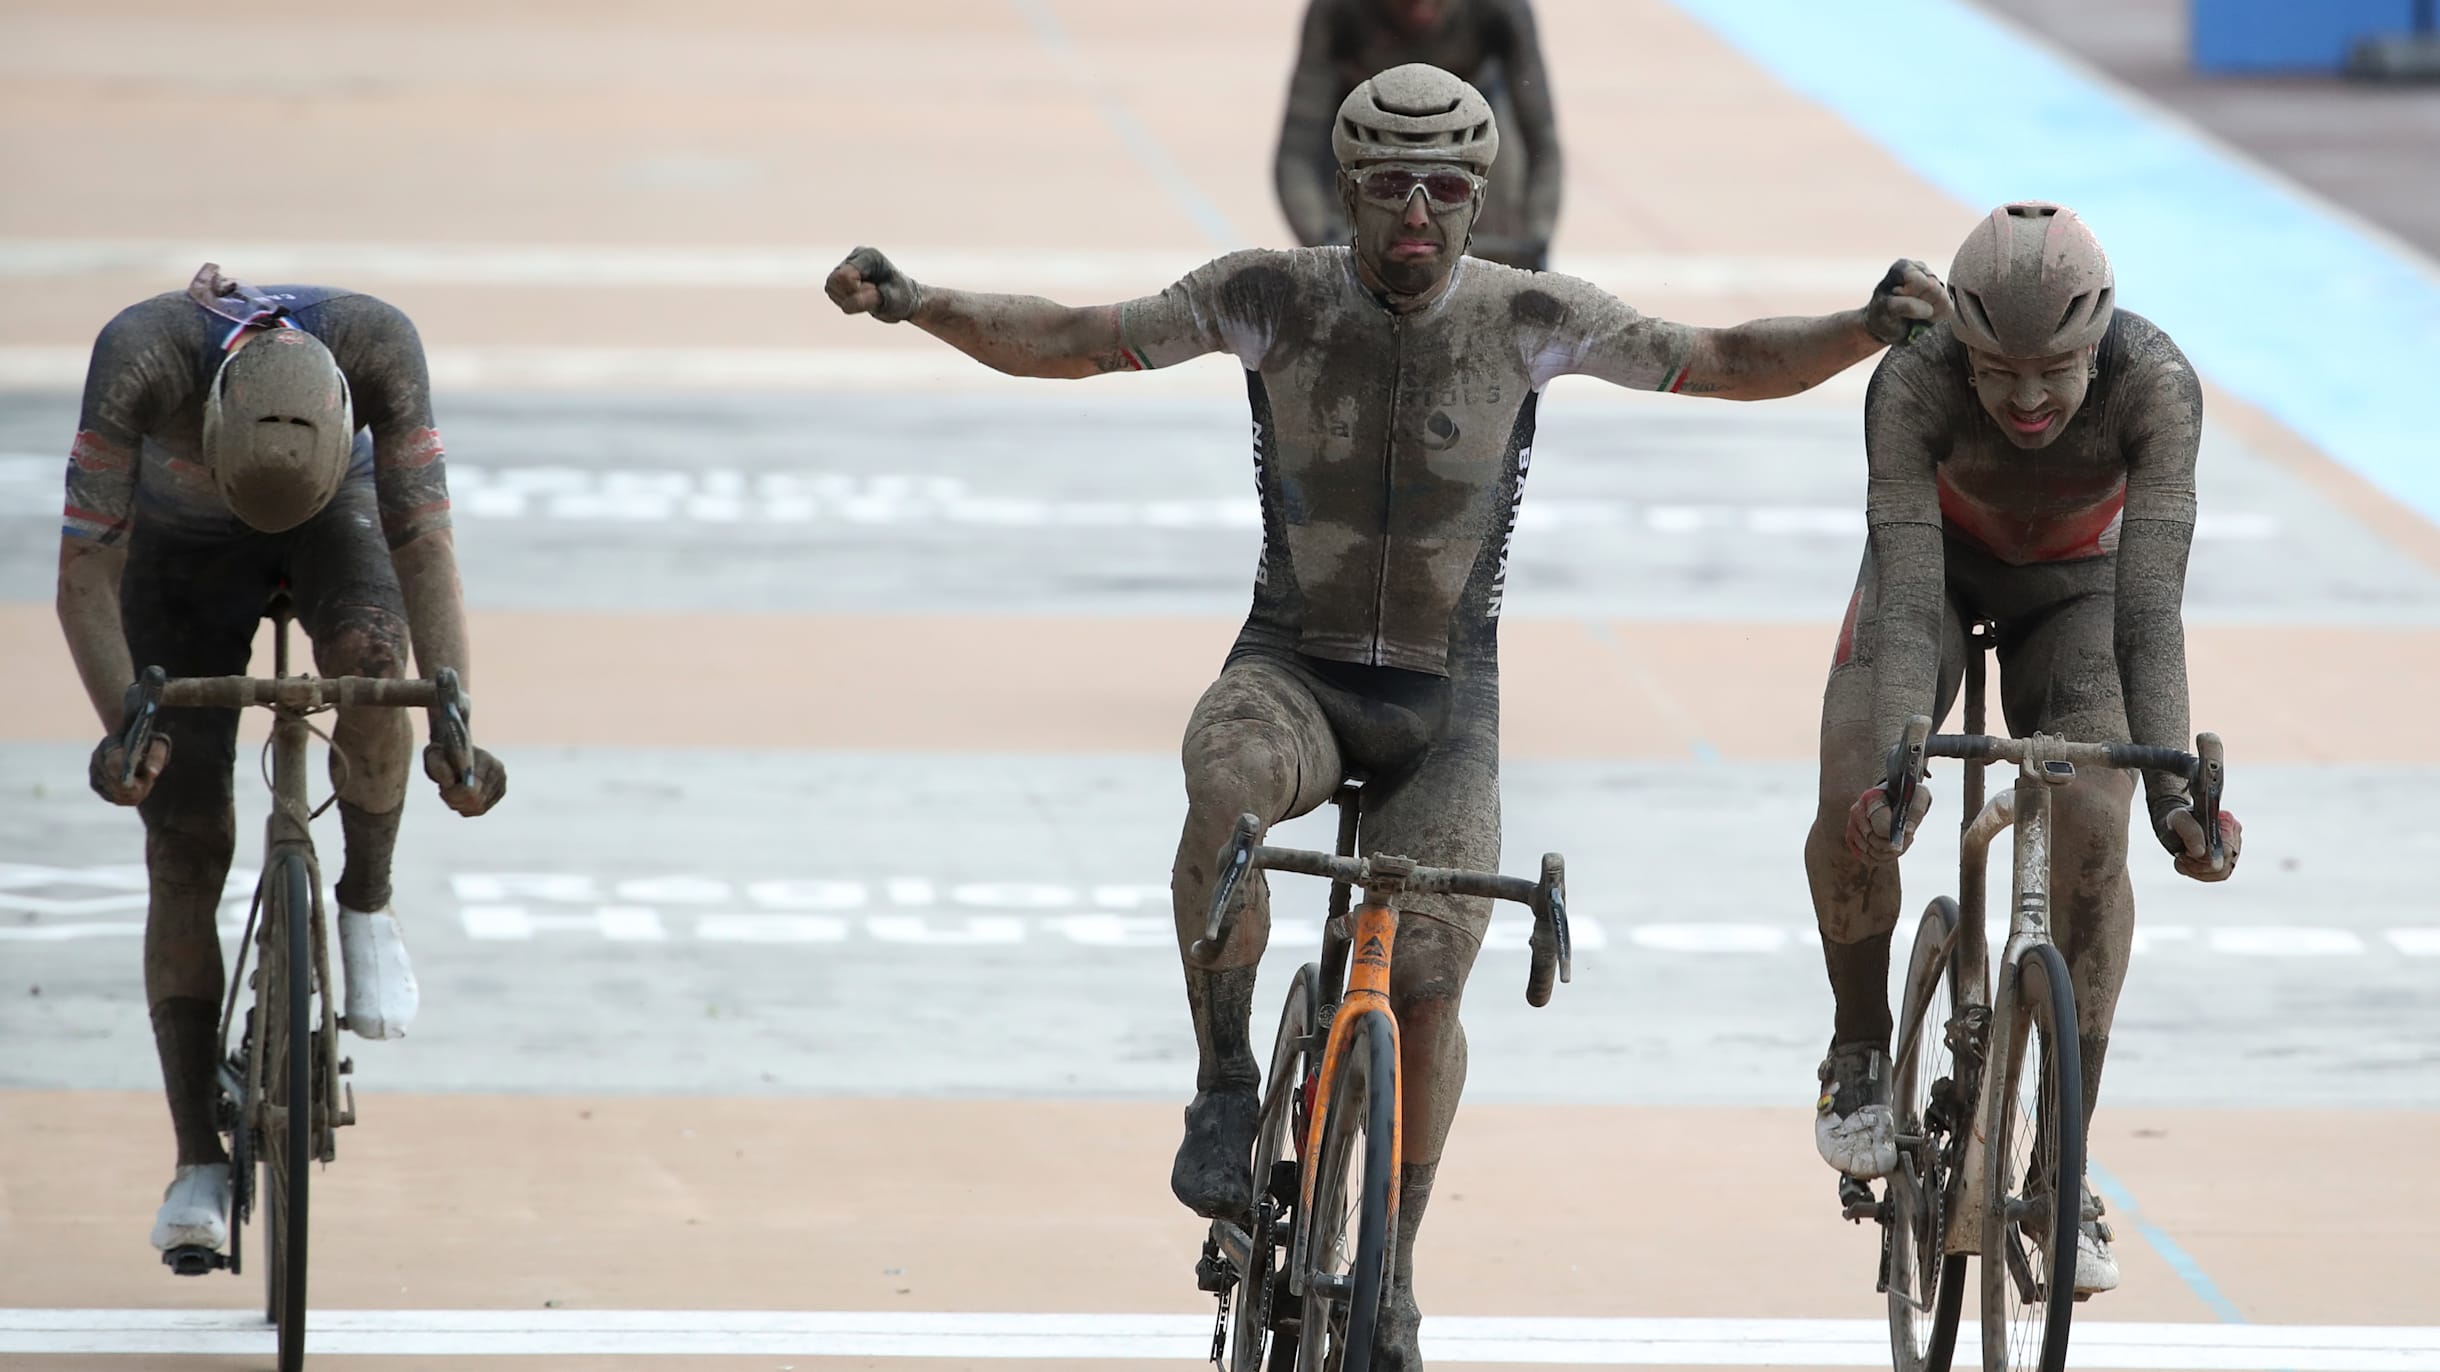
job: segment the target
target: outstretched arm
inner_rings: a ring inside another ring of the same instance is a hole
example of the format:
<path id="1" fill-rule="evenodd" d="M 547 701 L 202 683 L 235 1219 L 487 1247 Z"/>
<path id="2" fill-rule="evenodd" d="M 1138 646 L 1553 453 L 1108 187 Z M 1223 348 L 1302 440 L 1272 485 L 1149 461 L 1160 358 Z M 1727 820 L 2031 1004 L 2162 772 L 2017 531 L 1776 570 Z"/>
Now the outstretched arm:
<path id="1" fill-rule="evenodd" d="M 921 285 L 900 271 L 876 249 L 858 248 L 829 275 L 825 291 L 844 313 L 868 313 L 885 322 L 910 322 L 986 365 L 1016 376 L 1067 379 L 1165 366 L 1229 346 L 1219 315 L 1203 297 L 1248 254 L 1219 259 L 1161 294 L 1115 305 L 1074 308 L 1038 297 L 958 291 Z"/>
<path id="2" fill-rule="evenodd" d="M 1070 379 L 1142 367 L 1120 343 L 1119 306 L 1071 308 L 1040 297 L 970 292 L 921 285 L 900 271 L 879 250 L 859 247 L 829 275 L 824 289 L 845 314 L 868 313 L 886 323 L 910 322 L 986 365 L 1015 376 Z"/>
<path id="3" fill-rule="evenodd" d="M 1888 346 L 1906 341 L 1914 327 L 1940 318 L 1948 306 L 1939 279 L 1920 263 L 1903 260 L 1893 264 L 1864 307 L 1823 316 L 1766 318 L 1723 329 L 1695 329 L 1678 392 L 1736 400 L 1776 399 L 1806 391 Z"/>

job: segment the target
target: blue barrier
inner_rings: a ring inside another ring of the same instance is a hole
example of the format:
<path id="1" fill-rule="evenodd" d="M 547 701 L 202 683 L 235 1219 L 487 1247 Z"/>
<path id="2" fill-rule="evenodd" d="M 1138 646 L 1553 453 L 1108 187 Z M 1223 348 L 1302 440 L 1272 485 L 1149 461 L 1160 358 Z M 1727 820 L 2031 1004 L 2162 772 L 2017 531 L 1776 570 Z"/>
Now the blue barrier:
<path id="1" fill-rule="evenodd" d="M 2190 0 L 2191 63 L 2199 73 L 2341 72 L 2354 43 L 2363 38 L 2404 33 L 2414 25 L 2415 0 Z"/>

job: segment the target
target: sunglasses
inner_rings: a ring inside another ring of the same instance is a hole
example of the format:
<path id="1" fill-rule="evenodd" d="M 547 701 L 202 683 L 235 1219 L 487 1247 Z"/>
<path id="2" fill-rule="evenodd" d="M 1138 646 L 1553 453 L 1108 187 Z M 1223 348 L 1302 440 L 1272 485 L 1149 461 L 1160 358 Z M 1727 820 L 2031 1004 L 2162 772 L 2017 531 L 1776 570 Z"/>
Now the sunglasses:
<path id="1" fill-rule="evenodd" d="M 1385 205 L 1404 206 L 1419 186 L 1436 205 L 1452 207 L 1468 203 L 1483 183 L 1471 174 L 1460 170 L 1441 170 L 1422 172 L 1386 166 L 1366 173 L 1357 182 L 1359 193 L 1365 198 Z"/>

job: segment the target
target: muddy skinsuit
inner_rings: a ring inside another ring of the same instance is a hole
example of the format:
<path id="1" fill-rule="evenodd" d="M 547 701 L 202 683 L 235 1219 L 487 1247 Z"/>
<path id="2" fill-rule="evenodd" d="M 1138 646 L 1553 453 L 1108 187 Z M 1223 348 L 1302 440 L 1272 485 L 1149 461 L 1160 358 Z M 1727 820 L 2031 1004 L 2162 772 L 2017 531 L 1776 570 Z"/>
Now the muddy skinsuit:
<path id="1" fill-rule="evenodd" d="M 1880 363 L 1867 395 L 1869 545 L 1824 696 L 1818 814 L 1806 844 L 1806 864 L 1838 1009 L 1834 1042 L 1887 1044 L 1892 1025 L 1886 987 L 1891 934 L 1901 914 L 1897 865 L 1867 866 L 1843 841 L 1850 805 L 1883 776 L 1886 752 L 1911 714 L 1946 715 L 1963 675 L 1964 626 L 1979 617 L 1996 624 L 2000 704 L 2009 733 L 2043 731 L 2083 740 L 2190 747 L 2181 601 L 2196 504 L 2195 475 L 2202 409 L 2198 378 L 2166 333 L 2121 309 L 2097 349 L 2088 395 L 2051 444 L 2029 451 L 2011 444 L 1969 389 L 1967 353 L 1944 326 Z M 2131 782 L 2125 772 L 2093 770 L 2054 793 L 2054 933 L 2073 970 L 2089 1121 L 2131 942 L 2133 913 L 2126 867 Z M 2144 778 L 2153 817 L 2186 802 L 2184 779 L 2154 772 Z"/>
<path id="2" fill-rule="evenodd" d="M 1202 932 L 1216 857 L 1241 812 L 1274 822 L 1315 809 L 1351 774 L 1363 775 L 1362 844 L 1434 865 L 1492 869 L 1499 860 L 1497 627 L 1510 537 L 1528 466 L 1539 394 L 1553 376 L 1581 372 L 1636 388 L 1669 389 L 1683 378 L 1685 331 L 1647 319 L 1583 281 L 1462 259 L 1439 297 L 1411 313 L 1393 313 L 1361 285 L 1349 248 L 1238 252 L 1200 269 L 1160 296 L 1121 307 L 1120 337 L 1131 365 L 1158 367 L 1225 350 L 1246 368 L 1264 538 L 1250 614 L 1217 680 L 1194 709 L 1182 748 L 1189 807 L 1173 871 L 1174 911 L 1182 949 Z M 1466 1072 L 1459 999 L 1490 917 L 1485 901 L 1419 898 L 1403 917 L 1392 994 L 1402 1031 L 1404 1164 L 1392 1293 L 1381 1342 L 1392 1366 L 1411 1356 L 1416 1316 L 1411 1283 L 1413 1243 Z M 1249 1039 L 1255 966 L 1269 935 L 1267 891 L 1257 879 L 1218 970 L 1186 969 L 1199 1055 L 1198 1090 L 1173 1186 L 1200 1213 L 1233 1216 L 1251 1204 L 1247 1154 L 1260 1072 Z"/>
<path id="3" fill-rule="evenodd" d="M 119 612 L 132 662 L 177 676 L 244 674 L 267 601 L 286 583 L 323 675 L 402 676 L 409 622 L 389 549 L 448 524 L 448 499 L 419 338 L 403 313 L 373 298 L 311 286 L 266 287 L 293 325 L 321 339 L 346 375 L 359 425 L 353 464 L 337 494 L 320 513 L 280 535 L 256 532 L 229 514 L 202 459 L 203 401 L 234 327 L 183 293 L 158 296 L 120 312 L 94 345 L 67 482 L 66 535 L 126 548 Z M 214 1057 L 224 969 L 214 920 L 235 845 L 232 780 L 239 712 L 189 709 L 162 713 L 171 761 L 141 805 L 151 894 L 145 946 L 146 987 L 182 1165 L 224 1161 L 212 1120 Z M 337 898 L 356 911 L 385 909 L 410 739 L 402 711 L 339 711 L 332 768 L 346 844 Z"/>
<path id="4" fill-rule="evenodd" d="M 1525 268 L 1543 267 L 1560 206 L 1562 166 L 1553 106 L 1531 8 L 1526 0 L 1448 0 L 1435 24 L 1423 34 L 1408 34 L 1383 13 L 1381 0 L 1312 0 L 1307 9 L 1275 161 L 1275 179 L 1284 215 L 1300 242 L 1308 246 L 1347 243 L 1353 234 L 1340 195 L 1330 132 L 1339 105 L 1361 82 L 1386 69 L 1410 62 L 1427 62 L 1472 83 L 1491 102 L 1503 139 L 1474 229 L 1477 255 Z"/>

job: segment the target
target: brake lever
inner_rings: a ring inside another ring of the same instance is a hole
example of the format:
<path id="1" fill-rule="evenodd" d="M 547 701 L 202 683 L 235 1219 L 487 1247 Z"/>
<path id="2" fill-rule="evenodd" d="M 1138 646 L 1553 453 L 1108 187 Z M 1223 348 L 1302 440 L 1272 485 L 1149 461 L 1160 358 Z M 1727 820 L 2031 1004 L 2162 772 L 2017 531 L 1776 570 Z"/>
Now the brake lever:
<path id="1" fill-rule="evenodd" d="M 2197 736 L 2196 808 L 2205 830 L 2207 856 L 2215 868 L 2223 862 L 2225 845 L 2220 823 L 2225 776 L 2224 748 L 2216 733 L 2202 733 Z"/>
<path id="2" fill-rule="evenodd" d="M 1925 767 L 1925 752 L 1933 721 L 1928 716 L 1916 715 L 1909 718 L 1901 740 L 1889 750 L 1883 791 L 1892 809 L 1889 841 L 1894 848 L 1903 843 L 1905 824 Z"/>
<path id="3" fill-rule="evenodd" d="M 470 788 L 474 785 L 473 756 L 470 725 L 471 703 L 454 668 L 443 667 L 435 675 L 435 711 L 438 718 L 435 742 L 441 749 L 446 760 L 457 773 L 459 786 Z"/>
<path id="4" fill-rule="evenodd" d="M 1250 868 L 1262 826 L 1258 816 L 1246 812 L 1237 820 L 1228 843 L 1218 855 L 1218 866 L 1204 934 L 1189 947 L 1188 957 L 1198 965 L 1208 966 L 1218 955 L 1224 942 L 1237 888 Z"/>
<path id="5" fill-rule="evenodd" d="M 1549 1002 L 1554 969 L 1558 982 L 1572 982 L 1572 937 L 1566 909 L 1564 862 L 1560 854 L 1552 853 L 1544 855 L 1541 878 L 1532 907 L 1536 922 L 1530 942 L 1531 953 L 1527 994 L 1528 1005 L 1539 1007 Z"/>
<path id="6" fill-rule="evenodd" d="M 123 697 L 123 718 L 118 742 L 124 752 L 120 785 L 132 786 L 142 759 L 155 732 L 161 695 L 167 679 L 164 670 L 157 665 L 145 668 L 139 679 L 129 685 Z"/>

